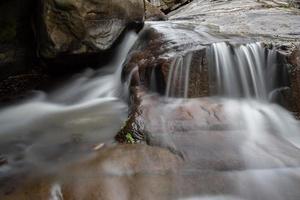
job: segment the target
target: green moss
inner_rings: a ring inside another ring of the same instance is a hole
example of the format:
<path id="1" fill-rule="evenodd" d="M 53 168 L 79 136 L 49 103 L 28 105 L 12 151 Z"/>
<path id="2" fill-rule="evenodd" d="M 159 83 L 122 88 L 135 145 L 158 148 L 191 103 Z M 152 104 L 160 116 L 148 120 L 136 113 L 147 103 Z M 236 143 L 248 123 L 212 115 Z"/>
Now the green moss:
<path id="1" fill-rule="evenodd" d="M 125 137 L 126 137 L 127 143 L 134 144 L 135 142 L 135 141 L 131 133 L 127 133 Z"/>

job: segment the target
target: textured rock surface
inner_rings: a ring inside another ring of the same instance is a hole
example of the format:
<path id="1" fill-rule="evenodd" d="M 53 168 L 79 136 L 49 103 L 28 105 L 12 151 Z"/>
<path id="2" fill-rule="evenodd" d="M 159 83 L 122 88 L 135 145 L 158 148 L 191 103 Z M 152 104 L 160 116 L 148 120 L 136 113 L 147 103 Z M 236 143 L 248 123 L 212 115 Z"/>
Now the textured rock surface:
<path id="1" fill-rule="evenodd" d="M 129 23 L 142 23 L 144 18 L 144 0 L 114 0 L 110 1 L 96 0 L 83 1 L 71 0 L 48 0 L 46 1 L 40 1 L 40 9 L 39 46 L 39 50 L 42 55 L 47 58 L 55 57 L 60 54 L 82 54 L 93 53 L 109 49 L 124 30 Z"/>
<path id="2" fill-rule="evenodd" d="M 257 1 L 253 0 L 247 0 L 241 1 L 237 0 L 227 1 L 217 1 L 195 0 L 189 4 L 169 14 L 169 18 L 172 20 L 183 20 L 183 22 L 188 19 L 190 23 L 194 23 L 198 25 L 206 25 L 214 28 L 217 32 L 230 35 L 231 34 L 236 34 L 256 38 L 262 40 L 270 39 L 273 43 L 277 41 L 285 41 L 296 42 L 300 37 L 299 31 L 300 29 L 300 19 L 299 10 L 288 6 L 287 2 L 280 1 L 264 0 Z"/>
<path id="3" fill-rule="evenodd" d="M 294 112 L 298 119 L 300 119 L 300 100 L 299 102 L 300 96 L 300 46 L 296 46 L 293 51 L 288 57 L 288 61 L 291 65 L 290 70 L 290 83 L 291 91 L 288 96 L 289 96 L 289 104 L 290 110 Z"/>
<path id="4" fill-rule="evenodd" d="M 178 169 L 182 161 L 180 158 L 166 150 L 161 148 L 142 145 L 120 145 L 113 147 L 107 147 L 103 148 L 92 157 L 84 159 L 79 163 L 70 165 L 55 175 L 50 175 L 40 176 L 36 175 L 27 179 L 23 180 L 17 188 L 8 185 L 0 191 L 0 196 L 2 200 L 17 199 L 24 200 L 53 199 L 62 199 L 66 200 L 85 199 L 93 200 L 100 199 L 128 199 L 160 199 L 162 195 L 166 195 L 172 192 L 172 188 L 170 183 L 171 177 L 169 173 L 174 172 Z"/>
<path id="5" fill-rule="evenodd" d="M 191 0 L 148 0 L 146 1 L 151 2 L 151 4 L 155 6 L 164 12 L 167 13 L 171 11 L 175 10 L 187 3 L 191 2 Z"/>
<path id="6" fill-rule="evenodd" d="M 145 16 L 146 20 L 166 20 L 167 18 L 166 16 L 159 8 L 152 4 L 147 1 L 145 1 L 146 11 Z"/>
<path id="7" fill-rule="evenodd" d="M 240 106 L 231 106 L 233 102 L 229 102 L 211 98 L 185 99 L 168 99 L 154 95 L 145 94 L 141 88 L 137 88 L 132 111 L 129 119 L 126 124 L 117 136 L 117 140 L 121 142 L 126 142 L 126 134 L 131 133 L 136 142 L 145 142 L 150 145 L 165 147 L 184 158 L 185 163 L 185 167 L 193 169 L 208 170 L 240 170 L 256 168 L 276 168 L 282 166 L 278 162 L 268 155 L 270 151 L 286 166 L 297 167 L 300 163 L 299 150 L 274 134 L 271 129 L 260 133 L 264 135 L 267 139 L 258 141 L 249 139 L 250 131 L 243 126 L 241 121 L 236 121 L 243 118 L 244 107 Z M 236 120 L 232 119 L 232 113 L 241 113 Z M 255 162 L 260 159 L 263 162 Z M 268 142 L 273 145 L 268 146 Z"/>

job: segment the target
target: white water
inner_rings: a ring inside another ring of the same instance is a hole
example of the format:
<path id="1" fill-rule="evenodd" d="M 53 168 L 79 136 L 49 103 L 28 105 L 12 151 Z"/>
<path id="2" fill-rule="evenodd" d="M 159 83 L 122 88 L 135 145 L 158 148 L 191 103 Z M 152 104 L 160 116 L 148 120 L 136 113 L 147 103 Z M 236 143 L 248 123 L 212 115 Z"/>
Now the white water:
<path id="1" fill-rule="evenodd" d="M 224 43 L 213 43 L 210 52 L 208 53 L 211 58 L 211 75 L 214 76 L 217 83 L 216 92 L 217 95 L 232 97 L 242 97 L 268 100 L 269 93 L 274 89 L 274 83 L 272 82 L 276 77 L 276 73 L 277 61 L 276 52 L 271 50 L 267 50 L 258 43 L 252 43 L 235 47 L 223 42 Z"/>
<path id="2" fill-rule="evenodd" d="M 106 66 L 98 70 L 88 69 L 81 73 L 75 76 L 62 87 L 48 94 L 38 91 L 36 96 L 29 100 L 0 110 L 0 152 L 8 157 L 10 163 L 14 163 L 15 157 L 22 155 L 26 161 L 41 164 L 41 159 L 46 161 L 72 151 L 71 156 L 75 155 L 83 145 L 85 149 L 92 149 L 92 145 L 96 145 L 111 141 L 121 126 L 127 114 L 127 106 L 119 97 L 122 89 L 120 78 L 123 64 L 130 49 L 137 38 L 137 33 L 131 32 L 126 35 L 114 56 L 113 61 Z M 71 146 L 74 141 L 80 143 L 81 147 Z M 12 152 L 8 149 L 14 149 Z"/>
<path id="3" fill-rule="evenodd" d="M 286 194 L 298 194 L 297 188 L 299 184 L 298 179 L 293 177 L 299 177 L 300 156 L 300 129 L 299 122 L 285 109 L 271 102 L 278 92 L 286 88 L 284 66 L 280 65 L 276 51 L 266 49 L 259 43 L 251 43 L 243 45 L 233 45 L 223 42 L 212 44 L 206 54 L 209 60 L 210 84 L 214 86 L 210 92 L 213 96 L 209 97 L 211 103 L 205 106 L 205 111 L 209 112 L 209 117 L 198 111 L 196 104 L 193 109 L 185 109 L 193 116 L 191 124 L 197 124 L 200 128 L 203 122 L 208 123 L 212 112 L 225 116 L 222 122 L 227 125 L 223 132 L 224 136 L 220 137 L 220 141 L 211 140 L 209 144 L 201 143 L 204 137 L 201 128 L 198 132 L 199 136 L 193 136 L 193 141 L 204 146 L 208 146 L 207 153 L 202 152 L 190 152 L 188 147 L 181 146 L 181 141 L 176 145 L 176 134 L 165 129 L 165 135 L 168 134 L 167 145 L 191 156 L 186 159 L 196 160 L 197 163 L 201 163 L 201 159 L 213 161 L 216 157 L 225 153 L 214 150 L 219 148 L 229 152 L 234 149 L 236 160 L 242 159 L 246 169 L 238 173 L 234 171 L 229 175 L 236 190 L 233 196 L 222 195 L 218 196 L 197 196 L 190 199 L 260 199 L 269 200 L 298 199 Z M 189 79 L 192 62 L 190 55 L 178 55 L 170 67 L 166 90 L 166 97 L 186 98 L 182 101 L 178 101 L 177 105 L 178 109 L 183 109 L 188 102 L 196 101 L 187 99 L 187 92 L 189 88 Z M 160 109 L 162 121 L 167 121 L 170 117 L 167 110 Z M 216 101 L 223 109 L 218 111 L 209 110 Z M 228 141 L 227 137 L 237 134 L 234 130 L 238 130 L 238 135 Z M 202 154 L 199 161 L 194 155 Z M 218 162 L 222 163 L 224 159 L 228 162 L 225 157 Z M 185 137 L 189 137 L 187 130 Z M 211 135 L 217 134 L 212 131 Z M 189 126 L 185 125 L 182 129 Z"/>
<path id="4" fill-rule="evenodd" d="M 166 88 L 166 96 L 169 97 L 182 97 L 186 98 L 188 97 L 189 79 L 191 62 L 191 58 L 192 54 L 189 54 L 185 56 L 179 56 L 175 58 L 171 64 L 169 73 L 168 78 L 168 80 Z"/>

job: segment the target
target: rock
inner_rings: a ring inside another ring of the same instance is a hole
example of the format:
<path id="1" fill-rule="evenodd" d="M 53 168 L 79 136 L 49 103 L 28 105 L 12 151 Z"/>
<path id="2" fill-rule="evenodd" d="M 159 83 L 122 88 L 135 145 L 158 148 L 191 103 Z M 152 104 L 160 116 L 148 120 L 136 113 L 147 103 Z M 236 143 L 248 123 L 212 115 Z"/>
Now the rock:
<path id="1" fill-rule="evenodd" d="M 155 6 L 151 4 L 147 1 L 145 1 L 146 9 L 145 16 L 146 20 L 153 20 L 151 21 L 159 20 L 157 21 L 162 20 L 166 20 L 167 18 L 167 17 L 160 9 Z"/>
<path id="2" fill-rule="evenodd" d="M 131 105 L 129 118 L 125 125 L 116 137 L 117 140 L 122 143 L 127 142 L 125 138 L 125 133 L 131 133 L 136 141 L 152 142 L 152 138 L 153 134 L 159 137 L 158 135 L 166 133 L 185 131 L 204 130 L 217 130 L 223 128 L 227 129 L 226 119 L 223 115 L 222 109 L 222 105 L 208 99 L 192 99 L 188 100 L 178 99 L 165 99 L 154 94 L 147 94 L 143 88 L 135 87 L 130 104 Z"/>
<path id="3" fill-rule="evenodd" d="M 183 37 L 193 32 L 189 26 L 177 28 L 172 26 L 172 29 L 166 21 L 166 23 L 160 22 L 160 24 L 152 22 L 147 24 L 148 26 L 141 32 L 138 40 L 129 55 L 124 65 L 122 76 L 123 81 L 129 81 L 129 87 L 141 86 L 147 89 L 161 94 L 165 94 L 169 77 L 169 72 L 176 67 L 177 60 L 183 59 L 190 67 L 190 76 L 189 83 L 190 85 L 188 93 L 188 97 L 196 97 L 207 96 L 209 95 L 208 72 L 208 68 L 206 56 L 206 46 L 202 45 L 206 42 L 200 39 L 198 41 L 186 39 Z M 183 87 L 182 80 L 176 80 L 172 86 L 177 93 L 182 93 Z M 174 31 L 177 32 L 177 37 L 174 39 Z M 188 66 L 182 66 L 187 70 Z"/>
<path id="4" fill-rule="evenodd" d="M 230 35 L 240 35 L 253 38 L 252 39 L 256 38 L 260 41 L 264 41 L 268 40 L 273 43 L 280 41 L 283 42 L 287 41 L 294 42 L 300 39 L 299 29 L 300 31 L 300 18 L 299 11 L 288 6 L 287 3 L 279 3 L 283 1 L 273 1 L 263 0 L 257 1 L 253 0 L 241 1 L 237 0 L 225 1 L 211 1 L 199 0 L 197 1 L 193 1 L 188 5 L 173 12 L 168 15 L 169 19 L 174 20 L 183 20 L 182 23 L 186 23 L 186 20 L 193 24 L 194 22 L 198 26 L 205 25 L 212 27 L 221 34 Z"/>
<path id="5" fill-rule="evenodd" d="M 34 33 L 32 24 L 34 12 L 32 12 L 35 8 L 35 0 L 21 1 L 23 0 L 13 0 L 11 1 L 4 1 L 0 3 L 0 24 L 1 28 L 0 33 L 0 104 L 4 101 L 12 100 L 25 94 L 29 90 L 36 88 L 41 82 L 45 75 L 41 73 L 43 71 L 38 63 L 35 54 L 36 54 L 34 45 L 35 45 Z"/>
<path id="6" fill-rule="evenodd" d="M 294 47 L 292 53 L 287 56 L 288 63 L 291 64 L 290 70 L 289 71 L 289 75 L 291 92 L 287 94 L 288 102 L 288 106 L 291 111 L 294 112 L 297 118 L 300 119 L 300 104 L 299 100 L 300 96 L 300 46 Z"/>
<path id="7" fill-rule="evenodd" d="M 234 100 L 228 101 L 211 98 L 196 98 L 186 99 L 174 98 L 176 99 L 160 97 L 154 94 L 146 94 L 142 88 L 136 88 L 128 121 L 116 137 L 117 141 L 124 143 L 128 143 L 125 135 L 129 132 L 137 143 L 141 142 L 149 145 L 163 147 L 184 158 L 184 168 L 196 170 L 217 170 L 224 171 L 252 169 L 273 168 L 281 167 L 281 163 L 287 166 L 296 166 L 300 165 L 300 158 L 298 149 L 273 133 L 273 129 L 268 129 L 263 131 L 257 130 L 267 138 L 261 140 L 251 139 L 252 129 L 250 131 L 244 123 L 244 103 L 234 103 Z M 276 159 L 271 158 L 265 152 L 269 152 L 276 153 Z M 250 105 L 259 108 L 253 108 L 260 110 L 259 105 L 250 103 Z M 285 157 L 288 151 L 289 158 Z M 264 162 L 256 162 L 260 160 Z M 279 109 L 275 107 L 272 109 Z M 279 158 L 280 163 L 277 162 Z"/>
<path id="8" fill-rule="evenodd" d="M 190 0 L 146 0 L 149 2 L 153 5 L 160 9 L 161 10 L 165 13 L 168 13 L 179 8 L 184 5 L 192 1 Z"/>
<path id="9" fill-rule="evenodd" d="M 6 78 L 11 75 L 15 75 L 23 72 L 27 70 L 31 67 L 33 61 L 34 53 L 33 47 L 34 43 L 33 33 L 31 25 L 32 16 L 32 12 L 34 5 L 34 0 L 30 0 L 26 2 L 18 0 L 14 0 L 10 1 L 0 2 L 0 24 L 1 28 L 0 33 L 0 81 Z"/>
<path id="10" fill-rule="evenodd" d="M 144 15 L 144 4 L 143 0 L 128 0 L 124 1 L 118 0 L 107 1 L 97 0 L 82 1 L 70 0 L 50 0 L 44 1 L 40 0 L 39 20 L 40 19 L 38 31 L 39 37 L 38 36 L 39 51 L 42 56 L 46 58 L 53 58 L 59 55 L 73 55 L 97 53 L 111 48 L 114 43 L 129 24 L 136 23 L 143 23 Z"/>
<path id="11" fill-rule="evenodd" d="M 289 4 L 297 8 L 300 8 L 300 1 L 298 0 L 288 0 Z"/>
<path id="12" fill-rule="evenodd" d="M 95 200 L 98 199 L 118 199 L 122 194 L 122 199 L 150 199 L 159 199 L 163 195 L 168 195 L 172 190 L 172 185 L 170 184 L 171 174 L 175 172 L 180 166 L 182 162 L 180 158 L 166 150 L 161 148 L 142 145 L 118 145 L 113 147 L 106 147 L 101 149 L 90 158 L 86 158 L 79 162 L 66 167 L 56 174 L 52 174 L 40 175 L 36 174 L 32 177 L 28 178 L 24 181 L 12 192 L 6 195 L 0 194 L 1 200 L 18 199 L 26 200 L 39 199 L 58 199 L 63 198 L 64 200 L 83 199 Z"/>

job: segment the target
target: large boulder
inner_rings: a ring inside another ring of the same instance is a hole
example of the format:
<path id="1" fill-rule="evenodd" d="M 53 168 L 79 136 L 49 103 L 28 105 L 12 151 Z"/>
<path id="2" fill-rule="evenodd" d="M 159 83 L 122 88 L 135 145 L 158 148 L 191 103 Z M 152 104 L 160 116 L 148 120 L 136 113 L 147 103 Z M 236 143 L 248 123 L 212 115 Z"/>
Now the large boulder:
<path id="1" fill-rule="evenodd" d="M 39 51 L 42 56 L 46 58 L 52 58 L 62 54 L 67 55 L 81 54 L 96 53 L 110 48 L 129 24 L 136 23 L 142 23 L 144 18 L 144 0 L 113 0 L 109 1 L 97 0 L 49 0 L 43 1 L 41 0 L 39 13 L 40 17 L 39 27 L 38 31 L 39 35 Z"/>

